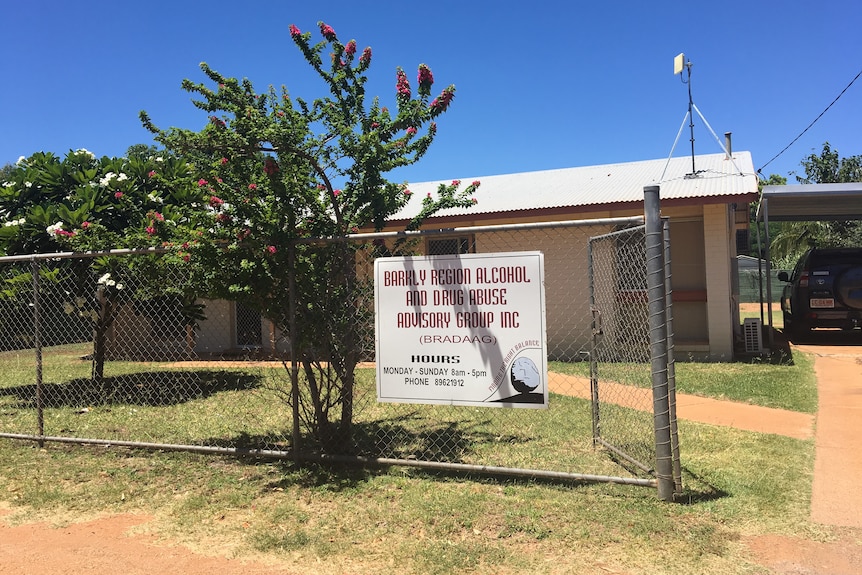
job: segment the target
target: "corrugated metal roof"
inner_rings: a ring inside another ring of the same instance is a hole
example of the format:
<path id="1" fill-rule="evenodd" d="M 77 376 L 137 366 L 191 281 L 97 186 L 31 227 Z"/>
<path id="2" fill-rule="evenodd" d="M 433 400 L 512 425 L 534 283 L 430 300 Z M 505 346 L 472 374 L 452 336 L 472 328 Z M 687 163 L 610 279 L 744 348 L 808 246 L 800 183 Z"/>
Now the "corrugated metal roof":
<path id="1" fill-rule="evenodd" d="M 468 210 L 452 209 L 439 212 L 437 216 L 496 213 L 520 210 L 591 206 L 643 201 L 643 186 L 659 183 L 661 199 L 702 198 L 742 195 L 757 192 L 757 178 L 749 152 L 735 152 L 731 161 L 723 153 L 695 156 L 696 177 L 687 177 L 692 171 L 692 157 L 686 157 L 549 170 L 510 174 L 460 178 L 464 186 L 475 180 L 482 181 L 476 195 L 478 203 Z M 422 199 L 429 193 L 434 194 L 441 183 L 450 183 L 437 181 L 410 184 L 411 200 L 399 213 L 389 219 L 407 219 L 419 212 Z"/>

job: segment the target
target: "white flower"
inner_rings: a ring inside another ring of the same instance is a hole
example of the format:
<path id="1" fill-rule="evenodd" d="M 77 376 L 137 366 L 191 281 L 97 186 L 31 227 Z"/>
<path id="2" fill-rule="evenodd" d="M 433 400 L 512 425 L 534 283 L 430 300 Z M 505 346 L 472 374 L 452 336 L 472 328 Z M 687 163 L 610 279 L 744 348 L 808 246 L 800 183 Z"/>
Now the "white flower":
<path id="1" fill-rule="evenodd" d="M 86 155 L 92 159 L 95 159 L 95 155 L 91 152 L 85 148 L 81 148 L 74 152 L 78 154 L 82 154 Z"/>
<path id="2" fill-rule="evenodd" d="M 110 280 L 111 274 L 109 273 L 105 273 L 104 275 L 100 277 L 97 281 L 98 284 L 105 284 Z"/>
<path id="3" fill-rule="evenodd" d="M 123 181 L 128 180 L 128 175 L 124 173 L 120 173 L 117 177 L 117 181 Z"/>
<path id="4" fill-rule="evenodd" d="M 120 283 L 117 283 L 115 287 L 116 287 L 117 290 L 121 290 L 124 289 L 124 284 Z"/>
<path id="5" fill-rule="evenodd" d="M 58 222 L 46 228 L 46 233 L 49 235 L 56 235 L 58 231 L 62 229 L 63 228 L 63 224 L 62 222 Z"/>
<path id="6" fill-rule="evenodd" d="M 14 183 L 10 181 L 4 183 L 4 187 L 9 188 L 14 186 Z"/>
<path id="7" fill-rule="evenodd" d="M 99 180 L 99 185 L 102 187 L 107 187 L 110 183 L 116 176 L 117 175 L 113 172 L 107 172 L 104 177 Z"/>
<path id="8" fill-rule="evenodd" d="M 26 181 L 24 183 L 25 187 L 30 188 L 32 186 L 32 182 Z"/>
<path id="9" fill-rule="evenodd" d="M 20 156 L 16 162 L 16 165 L 19 166 L 26 161 L 26 157 L 22 155 L 23 156 Z"/>
<path id="10" fill-rule="evenodd" d="M 148 195 L 148 199 L 152 202 L 162 204 L 164 203 L 164 199 L 158 195 L 155 191 L 154 191 L 149 194 Z"/>
<path id="11" fill-rule="evenodd" d="M 159 156 L 155 158 L 156 163 L 157 162 L 162 162 L 164 161 L 162 157 L 160 156 Z"/>

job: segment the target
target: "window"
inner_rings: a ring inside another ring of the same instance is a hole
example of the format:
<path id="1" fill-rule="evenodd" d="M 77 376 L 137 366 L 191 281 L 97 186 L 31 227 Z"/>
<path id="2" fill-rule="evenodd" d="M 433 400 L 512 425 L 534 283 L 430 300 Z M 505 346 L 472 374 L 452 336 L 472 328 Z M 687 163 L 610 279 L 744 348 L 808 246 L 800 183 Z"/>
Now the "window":
<path id="1" fill-rule="evenodd" d="M 455 237 L 439 239 L 429 239 L 427 242 L 427 255 L 441 255 L 458 254 L 475 253 L 475 241 L 472 237 L 463 236 L 461 237 Z"/>

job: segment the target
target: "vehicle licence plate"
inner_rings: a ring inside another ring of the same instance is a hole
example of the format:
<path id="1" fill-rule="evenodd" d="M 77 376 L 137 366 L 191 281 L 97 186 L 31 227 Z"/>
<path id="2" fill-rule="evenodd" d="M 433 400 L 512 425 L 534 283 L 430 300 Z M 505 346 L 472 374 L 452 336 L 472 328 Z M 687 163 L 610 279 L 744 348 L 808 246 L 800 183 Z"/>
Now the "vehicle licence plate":
<path id="1" fill-rule="evenodd" d="M 809 304 L 810 308 L 834 308 L 835 306 L 834 298 L 811 298 Z"/>

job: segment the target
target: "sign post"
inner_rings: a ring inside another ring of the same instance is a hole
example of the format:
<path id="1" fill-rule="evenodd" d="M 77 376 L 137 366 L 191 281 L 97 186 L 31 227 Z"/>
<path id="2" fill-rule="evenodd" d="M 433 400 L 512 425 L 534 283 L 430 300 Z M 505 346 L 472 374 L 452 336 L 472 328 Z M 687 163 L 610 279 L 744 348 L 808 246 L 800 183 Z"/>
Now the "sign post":
<path id="1" fill-rule="evenodd" d="M 377 388 L 378 401 L 385 402 L 500 407 L 547 408 L 548 403 L 543 254 L 539 251 L 438 256 L 381 258 L 376 260 L 374 272 Z"/>

